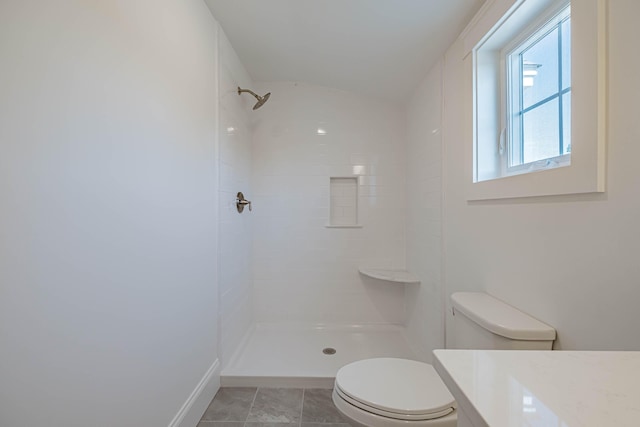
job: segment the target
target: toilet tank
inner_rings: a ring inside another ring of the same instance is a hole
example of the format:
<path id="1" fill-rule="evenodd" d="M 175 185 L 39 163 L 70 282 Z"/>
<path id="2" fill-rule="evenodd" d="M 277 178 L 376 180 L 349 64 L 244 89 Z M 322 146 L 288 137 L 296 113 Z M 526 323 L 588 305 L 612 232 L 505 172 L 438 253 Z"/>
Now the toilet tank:
<path id="1" fill-rule="evenodd" d="M 453 326 L 454 343 L 450 348 L 466 349 L 541 350 L 551 350 L 556 333 L 554 328 L 526 314 L 512 306 L 485 293 L 465 292 L 459 292 L 451 295 L 454 319 Z"/>

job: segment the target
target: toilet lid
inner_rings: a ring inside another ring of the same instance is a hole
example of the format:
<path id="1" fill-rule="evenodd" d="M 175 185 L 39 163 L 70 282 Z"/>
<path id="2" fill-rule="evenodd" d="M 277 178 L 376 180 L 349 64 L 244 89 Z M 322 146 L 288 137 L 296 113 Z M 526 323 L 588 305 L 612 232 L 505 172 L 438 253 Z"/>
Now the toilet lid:
<path id="1" fill-rule="evenodd" d="M 365 410 L 394 418 L 405 419 L 429 419 L 443 416 L 453 411 L 456 406 L 454 399 L 432 366 L 428 364 L 405 359 L 387 358 L 377 358 L 358 361 L 345 366 L 338 371 L 335 382 L 336 391 L 351 403 Z"/>

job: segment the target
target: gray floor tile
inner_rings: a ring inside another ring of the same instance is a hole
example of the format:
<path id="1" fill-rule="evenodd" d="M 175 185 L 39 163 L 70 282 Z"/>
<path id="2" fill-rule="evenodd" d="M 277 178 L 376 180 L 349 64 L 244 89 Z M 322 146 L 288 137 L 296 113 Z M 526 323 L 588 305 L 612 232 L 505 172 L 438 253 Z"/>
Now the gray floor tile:
<path id="1" fill-rule="evenodd" d="M 302 423 L 346 423 L 348 422 L 336 408 L 332 400 L 332 390 L 324 389 L 305 389 L 302 417 Z"/>
<path id="2" fill-rule="evenodd" d="M 251 387 L 243 388 L 221 388 L 216 395 L 201 419 L 201 421 L 232 421 L 245 422 L 256 394 L 257 388 Z M 218 427 L 234 427 L 232 426 L 215 426 Z"/>
<path id="3" fill-rule="evenodd" d="M 259 388 L 255 400 L 246 422 L 275 423 L 299 423 L 301 418 L 303 390 L 299 389 L 263 388 Z"/>
<path id="4" fill-rule="evenodd" d="M 299 423 L 283 423 L 275 422 L 255 423 L 251 423 L 249 422 L 244 425 L 246 427 L 299 427 Z"/>
<path id="5" fill-rule="evenodd" d="M 351 425 L 347 423 L 303 423 L 305 422 L 301 423 L 301 427 L 351 427 Z"/>
<path id="6" fill-rule="evenodd" d="M 244 427 L 245 423 L 243 422 L 220 421 L 219 421 L 202 421 L 196 426 L 199 427 Z"/>

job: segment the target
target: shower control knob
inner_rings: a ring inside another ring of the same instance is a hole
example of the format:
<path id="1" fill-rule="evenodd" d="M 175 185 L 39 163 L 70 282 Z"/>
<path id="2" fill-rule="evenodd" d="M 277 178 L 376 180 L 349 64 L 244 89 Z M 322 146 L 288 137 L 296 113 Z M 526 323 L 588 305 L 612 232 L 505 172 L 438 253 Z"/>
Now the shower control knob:
<path id="1" fill-rule="evenodd" d="M 251 201 L 245 199 L 245 198 L 242 192 L 238 192 L 237 194 L 236 205 L 238 213 L 242 213 L 246 205 L 247 206 L 248 204 L 249 211 L 252 211 L 252 208 Z"/>

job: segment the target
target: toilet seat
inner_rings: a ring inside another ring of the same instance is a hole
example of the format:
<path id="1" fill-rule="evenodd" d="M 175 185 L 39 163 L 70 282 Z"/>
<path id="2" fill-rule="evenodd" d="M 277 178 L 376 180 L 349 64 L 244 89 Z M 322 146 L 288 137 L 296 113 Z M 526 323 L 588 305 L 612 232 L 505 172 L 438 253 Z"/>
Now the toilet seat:
<path id="1" fill-rule="evenodd" d="M 428 364 L 405 359 L 387 358 L 377 358 L 358 361 L 345 366 L 339 370 L 336 376 L 334 391 L 339 397 L 348 403 L 366 412 L 387 418 L 404 421 L 424 421 L 440 418 L 450 414 L 456 409 L 456 402 L 432 366 Z"/>
<path id="2" fill-rule="evenodd" d="M 347 402 L 367 412 L 387 418 L 404 421 L 424 421 L 443 417 L 451 413 L 454 409 L 450 407 L 438 412 L 427 413 L 423 414 L 406 414 L 387 411 L 374 407 L 368 405 L 351 398 L 343 393 L 337 386 L 334 390 L 339 396 Z"/>

